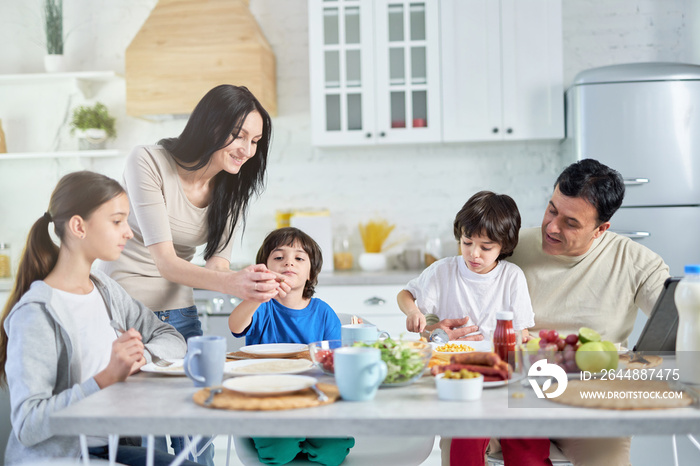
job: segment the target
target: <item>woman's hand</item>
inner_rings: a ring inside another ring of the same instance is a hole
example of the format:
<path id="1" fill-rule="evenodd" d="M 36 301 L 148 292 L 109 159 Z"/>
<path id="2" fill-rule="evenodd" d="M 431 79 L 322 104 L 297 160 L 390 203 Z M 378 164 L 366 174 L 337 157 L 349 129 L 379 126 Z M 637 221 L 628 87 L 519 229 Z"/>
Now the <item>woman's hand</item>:
<path id="1" fill-rule="evenodd" d="M 132 328 L 121 334 L 112 344 L 112 350 L 110 360 L 106 368 L 100 372 L 94 377 L 99 387 L 104 388 L 117 382 L 123 381 L 146 363 L 143 353 L 144 351 L 141 334 Z"/>
<path id="2" fill-rule="evenodd" d="M 228 293 L 238 297 L 244 300 L 254 301 L 260 303 L 266 302 L 278 296 L 282 298 L 292 289 L 286 282 L 284 275 L 270 271 L 264 264 L 250 265 L 238 272 L 231 273 L 231 289 Z"/>
<path id="3" fill-rule="evenodd" d="M 407 315 L 406 320 L 406 327 L 407 331 L 412 332 L 421 333 L 425 329 L 426 323 L 426 319 L 424 315 L 419 311 Z"/>
<path id="4" fill-rule="evenodd" d="M 447 334 L 450 341 L 458 340 L 475 341 L 479 341 L 484 340 L 484 336 L 481 334 L 466 336 L 469 334 L 478 331 L 479 327 L 475 325 L 463 326 L 468 323 L 470 317 L 466 317 L 458 319 L 445 319 L 434 325 L 428 326 L 427 329 L 431 331 L 437 328 L 443 329 Z"/>

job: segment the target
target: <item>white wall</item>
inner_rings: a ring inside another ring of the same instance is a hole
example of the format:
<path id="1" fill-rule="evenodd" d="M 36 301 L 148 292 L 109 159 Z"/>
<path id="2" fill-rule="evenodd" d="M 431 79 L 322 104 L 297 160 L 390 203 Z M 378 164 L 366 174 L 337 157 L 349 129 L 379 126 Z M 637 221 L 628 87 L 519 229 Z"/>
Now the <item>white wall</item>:
<path id="1" fill-rule="evenodd" d="M 275 208 L 324 207 L 331 209 L 335 225 L 345 224 L 355 229 L 356 224 L 378 214 L 397 224 L 398 231 L 420 239 L 431 225 L 438 225 L 448 238 L 454 214 L 472 193 L 483 188 L 511 194 L 519 205 L 525 226 L 538 225 L 555 177 L 564 165 L 557 141 L 514 143 L 496 143 L 320 150 L 310 147 L 309 116 L 307 9 L 306 0 L 251 0 L 251 7 L 276 55 L 279 116 L 274 119 L 274 133 L 267 189 L 261 198 L 252 206 L 243 243 L 236 246 L 233 262 L 250 262 L 265 233 L 274 227 Z M 565 86 L 570 84 L 577 72 L 588 68 L 618 63 L 645 61 L 672 61 L 699 62 L 689 22 L 692 0 L 563 0 Z M 113 70 L 123 75 L 125 50 L 157 0 L 72 0 L 64 2 L 65 27 L 68 34 L 65 51 L 71 70 Z M 0 86 L 0 112 L 10 152 L 77 148 L 64 125 L 68 110 L 82 101 L 82 96 L 69 84 L 4 84 Z M 51 190 L 61 174 L 87 166 L 121 179 L 122 158 L 112 160 L 96 160 L 91 166 L 82 161 L 0 161 L 0 241 L 12 242 L 15 256 L 19 255 L 28 228 L 45 210 Z M 42 0 L 0 0 L 0 73 L 43 72 L 43 53 L 40 7 Z M 153 143 L 162 137 L 177 136 L 185 122 L 179 120 L 155 123 L 129 117 L 125 113 L 125 87 L 122 79 L 102 87 L 97 97 L 117 116 L 119 136 L 110 146 L 127 152 L 136 144 Z"/>

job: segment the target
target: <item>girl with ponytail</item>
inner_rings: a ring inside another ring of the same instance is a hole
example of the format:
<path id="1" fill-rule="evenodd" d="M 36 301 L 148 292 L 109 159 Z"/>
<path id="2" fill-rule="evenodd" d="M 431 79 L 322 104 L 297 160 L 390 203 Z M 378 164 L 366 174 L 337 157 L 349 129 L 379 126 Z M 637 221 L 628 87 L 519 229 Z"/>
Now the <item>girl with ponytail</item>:
<path id="1" fill-rule="evenodd" d="M 181 358 L 186 350 L 184 339 L 172 326 L 160 322 L 151 311 L 128 295 L 124 289 L 106 275 L 91 268 L 95 260 L 111 261 L 117 259 L 133 234 L 126 221 L 129 211 L 129 203 L 125 191 L 116 181 L 97 173 L 82 171 L 63 176 L 54 190 L 47 211 L 32 225 L 20 262 L 14 288 L 1 316 L 0 347 L 0 381 L 9 387 L 13 430 L 9 438 L 5 454 L 5 464 L 9 465 L 41 458 L 80 458 L 81 451 L 78 437 L 49 435 L 49 418 L 51 414 L 108 386 L 124 380 L 148 362 L 151 354 L 166 358 Z M 119 446 L 116 462 L 129 465 L 145 463 L 146 448 L 131 446 Z M 88 437 L 89 457 L 108 458 L 107 438 Z M 169 464 L 174 457 L 156 452 L 155 464 Z M 110 319 L 129 331 L 120 334 L 111 327 Z M 51 224 L 60 245 L 54 243 L 49 232 Z"/>

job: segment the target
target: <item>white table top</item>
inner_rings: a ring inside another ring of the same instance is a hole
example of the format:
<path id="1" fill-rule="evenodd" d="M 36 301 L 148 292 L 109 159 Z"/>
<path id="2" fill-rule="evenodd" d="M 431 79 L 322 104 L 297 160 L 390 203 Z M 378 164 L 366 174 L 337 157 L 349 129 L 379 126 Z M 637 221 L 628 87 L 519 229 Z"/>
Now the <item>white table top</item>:
<path id="1" fill-rule="evenodd" d="M 198 390 L 188 378 L 144 373 L 130 377 L 126 382 L 113 385 L 53 415 L 51 425 L 54 433 L 103 435 L 228 434 L 244 436 L 288 436 L 301 434 L 320 436 L 372 435 L 436 435 L 458 437 L 590 437 L 679 434 L 700 434 L 700 410 L 691 407 L 672 409 L 622 411 L 568 407 L 545 400 L 538 400 L 530 388 L 519 389 L 526 398 L 511 398 L 507 387 L 485 389 L 481 400 L 470 402 L 450 402 L 438 400 L 433 378 L 427 375 L 411 386 L 394 388 L 380 388 L 374 401 L 364 402 L 339 401 L 322 407 L 279 411 L 235 411 L 203 408 L 192 401 L 192 394 Z M 307 374 L 317 376 L 321 382 L 334 382 L 315 370 Z M 523 408 L 514 407 L 526 401 L 538 407 Z"/>

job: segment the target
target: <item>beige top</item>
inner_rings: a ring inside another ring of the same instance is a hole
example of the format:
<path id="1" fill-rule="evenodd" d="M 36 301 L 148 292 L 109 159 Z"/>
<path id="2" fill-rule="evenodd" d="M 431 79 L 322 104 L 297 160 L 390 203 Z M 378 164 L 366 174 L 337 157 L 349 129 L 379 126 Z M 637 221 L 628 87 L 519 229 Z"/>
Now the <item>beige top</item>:
<path id="1" fill-rule="evenodd" d="M 175 162 L 169 152 L 160 146 L 137 146 L 127 158 L 124 173 L 124 185 L 129 196 L 130 206 L 129 224 L 135 237 L 128 241 L 119 259 L 112 262 L 101 262 L 98 267 L 116 281 L 133 297 L 155 311 L 161 311 L 188 307 L 194 304 L 192 288 L 168 281 L 161 276 L 147 247 L 165 241 L 172 241 L 177 256 L 189 262 L 194 256 L 196 247 L 206 243 L 207 231 L 206 217 L 208 209 L 194 206 L 188 199 L 182 187 Z M 217 256 L 230 260 L 233 238 L 223 251 L 218 252 Z"/>
<path id="2" fill-rule="evenodd" d="M 638 307 L 649 315 L 662 289 L 664 282 L 669 276 L 669 269 L 660 256 L 647 248 L 625 237 L 607 231 L 596 240 L 585 254 L 573 257 L 548 255 L 542 249 L 541 227 L 521 229 L 519 243 L 513 256 L 508 259 L 521 267 L 526 277 L 535 316 L 535 327 L 530 331 L 535 334 L 541 329 L 556 329 L 560 334 L 577 333 L 580 327 L 589 327 L 599 332 L 603 339 L 624 345 L 633 328 Z"/>

